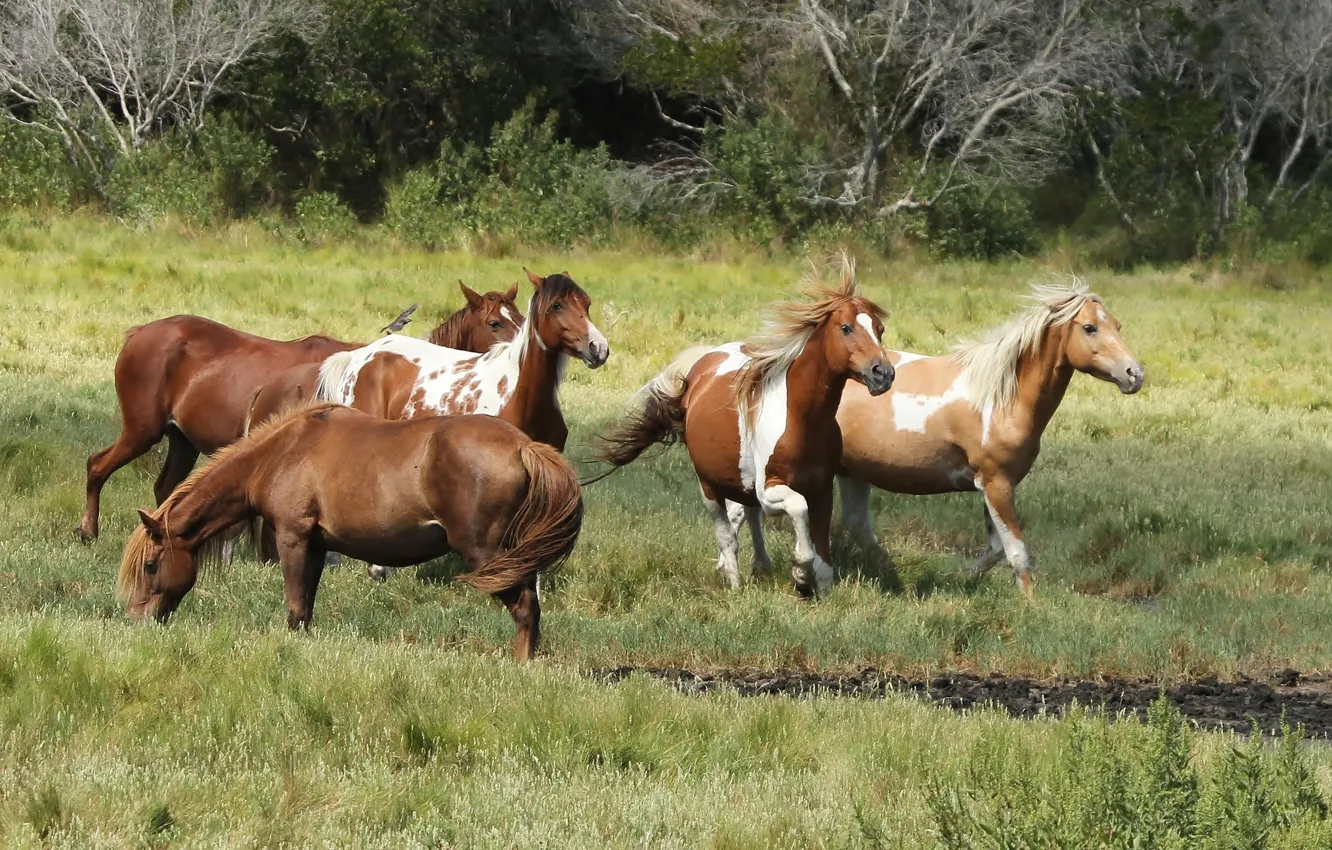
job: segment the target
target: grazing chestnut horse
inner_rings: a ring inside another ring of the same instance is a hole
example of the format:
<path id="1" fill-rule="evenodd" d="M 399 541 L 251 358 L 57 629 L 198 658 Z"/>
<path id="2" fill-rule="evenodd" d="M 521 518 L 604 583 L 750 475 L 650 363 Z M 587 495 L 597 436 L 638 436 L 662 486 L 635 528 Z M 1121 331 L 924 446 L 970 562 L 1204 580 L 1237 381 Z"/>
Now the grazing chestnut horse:
<path id="1" fill-rule="evenodd" d="M 467 303 L 435 328 L 428 340 L 432 344 L 462 351 L 484 353 L 496 344 L 514 339 L 523 323 L 523 316 L 516 306 L 517 284 L 505 292 L 492 291 L 481 295 L 459 281 L 459 285 Z M 257 389 L 248 411 L 247 426 L 261 423 L 277 413 L 313 399 L 322 361 L 314 361 L 287 369 Z"/>
<path id="2" fill-rule="evenodd" d="M 221 450 L 208 466 L 193 474 L 154 512 L 140 511 L 141 524 L 126 543 L 117 589 L 135 619 L 151 615 L 164 622 L 195 583 L 201 562 L 216 556 L 218 534 L 239 521 L 260 517 L 273 530 L 283 570 L 289 627 L 309 627 L 327 552 L 334 551 L 358 558 L 375 557 L 405 567 L 457 550 L 471 570 L 462 580 L 504 602 L 516 624 L 515 658 L 527 661 L 539 642 L 540 608 L 534 584 L 539 573 L 560 564 L 572 551 L 580 532 L 583 507 L 580 486 L 571 467 L 555 449 L 530 439 L 514 426 L 489 416 L 433 417 L 394 423 L 336 405 L 317 404 L 300 407 L 257 428 L 244 439 Z"/>
<path id="3" fill-rule="evenodd" d="M 615 467 L 626 465 L 655 443 L 683 438 L 699 479 L 706 509 L 714 522 L 720 555 L 718 566 L 731 588 L 739 587 L 738 540 L 723 500 L 739 503 L 757 528 L 761 511 L 789 515 L 796 533 L 795 565 L 792 572 L 796 588 L 804 597 L 828 590 L 835 574 L 828 563 L 834 477 L 841 454 L 841 437 L 835 415 L 848 378 L 862 382 L 875 396 L 890 389 L 894 373 L 880 345 L 883 309 L 855 293 L 854 267 L 845 259 L 838 287 L 815 287 L 808 294 L 814 302 L 776 304 L 767 333 L 747 343 L 731 343 L 712 349 L 690 349 L 639 392 L 640 407 L 605 438 L 603 458 Z"/>
<path id="4" fill-rule="evenodd" d="M 420 416 L 479 413 L 495 415 L 517 426 L 531 437 L 563 451 L 569 432 L 558 402 L 558 389 L 568 357 L 577 357 L 595 370 L 609 358 L 609 344 L 590 319 L 591 298 L 565 273 L 542 278 L 524 269 L 534 288 L 526 320 L 517 338 L 479 355 L 441 347 L 410 337 L 390 335 L 359 349 L 330 356 L 320 368 L 317 398 L 344 404 L 387 419 L 408 419 Z M 373 578 L 384 581 L 392 570 L 385 565 L 371 564 L 367 570 Z"/>
<path id="5" fill-rule="evenodd" d="M 390 335 L 358 349 L 332 355 L 321 365 L 317 398 L 344 404 L 384 418 L 401 419 L 440 414 L 487 413 L 507 420 L 535 439 L 563 450 L 569 432 L 558 403 L 558 387 L 568 356 L 578 357 L 593 369 L 606 363 L 610 346 L 589 318 L 590 298 L 566 273 L 543 278 L 525 270 L 534 288 L 525 325 L 514 340 L 478 355 L 441 347 L 410 337 Z"/>
<path id="6" fill-rule="evenodd" d="M 1116 384 L 1124 395 L 1136 393 L 1144 383 L 1144 371 L 1120 336 L 1120 323 L 1106 311 L 1102 299 L 1075 279 L 1073 285 L 1033 286 L 1034 306 L 981 342 L 965 345 L 949 356 L 931 357 L 892 351 L 898 375 L 891 392 L 876 397 L 852 387 L 843 397 L 837 418 L 841 426 L 843 475 L 839 478 L 845 527 L 865 542 L 873 542 L 870 514 L 870 486 L 898 493 L 919 495 L 974 490 L 982 492 L 989 547 L 971 567 L 983 572 L 1006 557 L 1022 590 L 1031 593 L 1031 561 L 1018 523 L 1013 494 L 1036 460 L 1042 433 L 1059 406 L 1075 370 Z"/>

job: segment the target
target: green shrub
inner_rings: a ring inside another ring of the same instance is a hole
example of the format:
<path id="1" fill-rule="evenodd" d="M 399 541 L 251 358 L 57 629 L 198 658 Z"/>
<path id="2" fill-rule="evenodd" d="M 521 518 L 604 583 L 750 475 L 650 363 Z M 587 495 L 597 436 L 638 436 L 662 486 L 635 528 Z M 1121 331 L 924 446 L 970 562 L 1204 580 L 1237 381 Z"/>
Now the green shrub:
<path id="1" fill-rule="evenodd" d="M 241 129 L 229 115 L 223 115 L 208 124 L 196 134 L 193 146 L 202 167 L 210 173 L 212 199 L 221 212 L 233 217 L 247 215 L 272 202 L 274 189 L 273 147 L 259 134 Z"/>
<path id="2" fill-rule="evenodd" d="M 190 144 L 187 134 L 177 131 L 150 142 L 141 148 L 119 158 L 104 180 L 103 193 L 108 211 L 118 217 L 139 224 L 147 224 L 169 217 L 197 226 L 207 226 L 216 220 L 220 211 L 215 200 L 213 182 L 201 159 Z"/>
<path id="3" fill-rule="evenodd" d="M 355 233 L 357 221 L 355 216 L 336 194 L 329 192 L 314 192 L 301 199 L 295 210 L 298 228 L 298 238 L 302 241 L 316 245 L 348 239 Z"/>
<path id="4" fill-rule="evenodd" d="M 925 212 L 925 234 L 930 246 L 942 256 L 989 259 L 1027 254 L 1037 250 L 1036 230 L 1027 199 L 1017 190 L 1003 187 L 991 188 L 970 185 L 951 189 Z"/>
<path id="5" fill-rule="evenodd" d="M 409 171 L 401 180 L 389 187 L 383 222 L 384 226 L 401 241 L 432 249 L 443 247 L 449 240 L 441 198 L 442 183 L 437 165 L 426 165 Z"/>
<path id="6" fill-rule="evenodd" d="M 0 151 L 5 164 L 0 169 L 0 207 L 67 207 L 74 203 L 82 193 L 81 181 L 70 165 L 60 140 L 52 133 L 0 119 Z"/>

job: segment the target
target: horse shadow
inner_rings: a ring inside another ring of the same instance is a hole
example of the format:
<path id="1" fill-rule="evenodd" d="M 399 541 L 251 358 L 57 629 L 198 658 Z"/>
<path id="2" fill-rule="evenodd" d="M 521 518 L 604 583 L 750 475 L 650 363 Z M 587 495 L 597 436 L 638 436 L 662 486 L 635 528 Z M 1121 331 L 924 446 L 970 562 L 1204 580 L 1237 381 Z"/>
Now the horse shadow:
<path id="1" fill-rule="evenodd" d="M 970 596 L 980 593 L 986 574 L 938 563 L 938 558 L 907 559 L 895 557 L 876 540 L 867 542 L 859 540 L 839 526 L 834 531 L 831 542 L 834 559 L 839 566 L 842 580 L 855 580 L 877 588 L 882 594 L 894 596 L 908 596 L 923 599 L 939 593 L 949 593 Z"/>

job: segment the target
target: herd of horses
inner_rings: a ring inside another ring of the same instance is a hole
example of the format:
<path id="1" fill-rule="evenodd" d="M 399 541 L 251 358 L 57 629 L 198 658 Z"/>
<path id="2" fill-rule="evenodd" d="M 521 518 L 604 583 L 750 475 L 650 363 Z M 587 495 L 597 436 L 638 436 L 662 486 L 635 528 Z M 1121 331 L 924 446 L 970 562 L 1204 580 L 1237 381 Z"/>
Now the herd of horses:
<path id="1" fill-rule="evenodd" d="M 598 437 L 596 456 L 607 469 L 583 483 L 563 455 L 569 432 L 559 401 L 559 385 L 570 358 L 595 369 L 607 361 L 611 347 L 591 319 L 591 299 L 568 274 L 527 275 L 533 290 L 525 317 L 516 304 L 517 288 L 481 295 L 460 284 L 467 303 L 424 340 L 392 332 L 368 344 L 311 336 L 289 341 L 268 340 L 195 316 L 174 316 L 130 329 L 114 370 L 122 424 L 117 440 L 88 459 L 86 510 L 76 532 L 86 543 L 98 535 L 100 491 L 110 475 L 166 438 L 168 453 L 155 485 L 156 510 L 144 510 L 125 547 L 117 587 L 132 616 L 166 620 L 195 583 L 201 564 L 219 557 L 241 528 L 249 528 L 261 558 L 282 565 L 289 626 L 308 627 L 325 563 L 339 553 L 368 562 L 375 577 L 455 551 L 468 566 L 462 580 L 502 601 L 516 622 L 515 658 L 526 660 L 536 651 L 540 633 L 539 576 L 571 555 L 583 523 L 582 487 L 635 460 L 654 444 L 685 443 L 719 547 L 717 569 L 732 588 L 740 586 L 739 531 L 748 524 L 756 571 L 771 569 L 761 529 L 763 514 L 787 515 L 795 532 L 793 587 L 805 598 L 827 591 L 835 578 L 829 552 L 835 481 L 840 482 L 844 526 L 864 543 L 873 544 L 868 498 L 872 487 L 909 495 L 975 490 L 982 494 L 989 546 L 972 567 L 982 571 L 1007 558 L 1024 593 L 1032 591 L 1031 563 L 1017 518 L 1013 492 L 1035 461 L 1041 437 L 1076 371 L 1115 383 L 1125 395 L 1139 391 L 1145 375 L 1101 299 L 1078 281 L 1034 286 L 1031 306 L 987 337 L 944 356 L 928 357 L 882 348 L 884 310 L 856 292 L 854 265 L 845 257 L 836 284 L 814 281 L 799 300 L 776 304 L 765 332 L 745 342 L 690 348 L 630 398 L 620 419 Z M 194 472 L 200 453 L 213 459 Z"/>

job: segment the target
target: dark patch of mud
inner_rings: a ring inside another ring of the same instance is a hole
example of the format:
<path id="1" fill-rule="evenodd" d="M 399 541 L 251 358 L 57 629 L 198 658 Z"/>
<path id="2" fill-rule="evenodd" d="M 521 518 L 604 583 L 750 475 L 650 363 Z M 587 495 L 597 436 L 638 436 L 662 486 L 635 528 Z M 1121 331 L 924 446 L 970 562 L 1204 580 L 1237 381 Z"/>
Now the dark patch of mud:
<path id="1" fill-rule="evenodd" d="M 1115 714 L 1126 712 L 1141 718 L 1162 690 L 1162 684 L 1148 680 L 1109 677 L 1096 680 L 1040 680 L 991 674 L 950 673 L 927 680 L 915 680 L 869 668 L 846 676 L 783 670 L 728 669 L 701 673 L 675 668 L 624 666 L 590 672 L 604 682 L 617 682 L 636 672 L 664 680 L 684 692 L 699 694 L 729 688 L 743 695 L 840 696 L 877 699 L 893 693 L 914 694 L 943 707 L 960 710 L 989 705 L 1001 707 L 1015 718 L 1030 718 L 1046 714 L 1059 716 L 1073 703 Z M 1306 676 L 1292 670 L 1281 670 L 1265 680 L 1249 679 L 1222 681 L 1212 678 L 1165 685 L 1165 696 L 1202 729 L 1251 733 L 1255 720 L 1260 733 L 1271 734 L 1278 730 L 1283 715 L 1292 729 L 1302 724 L 1307 738 L 1332 737 L 1332 677 Z"/>

